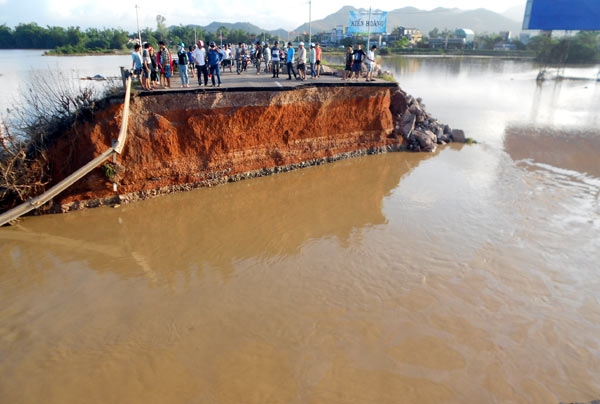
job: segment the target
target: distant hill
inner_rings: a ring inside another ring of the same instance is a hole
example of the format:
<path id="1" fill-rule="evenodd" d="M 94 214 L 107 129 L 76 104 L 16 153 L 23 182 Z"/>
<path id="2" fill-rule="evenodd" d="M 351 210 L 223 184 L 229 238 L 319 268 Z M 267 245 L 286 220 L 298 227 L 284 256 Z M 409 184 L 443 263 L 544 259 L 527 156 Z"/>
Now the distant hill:
<path id="1" fill-rule="evenodd" d="M 523 6 L 516 6 L 509 9 L 505 11 L 502 15 L 508 18 L 520 22 L 518 23 L 522 23 L 524 18 L 525 10 L 525 4 L 521 5 Z"/>
<path id="2" fill-rule="evenodd" d="M 435 28 L 453 30 L 459 28 L 470 29 L 479 34 L 486 33 L 496 33 L 502 31 L 510 31 L 514 34 L 521 32 L 524 6 L 509 9 L 502 15 L 486 9 L 466 10 L 443 8 L 437 8 L 430 11 L 422 10 L 412 7 L 407 7 L 390 11 L 388 13 L 387 29 L 389 33 L 396 27 L 403 26 L 407 28 L 418 28 L 425 36 Z M 321 20 L 311 21 L 311 29 L 313 33 L 329 32 L 338 25 L 347 26 L 349 18 L 349 11 L 360 10 L 350 6 L 344 6 L 335 13 L 329 15 Z M 217 32 L 219 28 L 223 26 L 230 30 L 241 30 L 254 34 L 268 33 L 272 37 L 288 38 L 288 33 L 285 29 L 271 30 L 265 30 L 248 22 L 227 23 L 221 22 L 213 22 L 203 28 L 210 32 Z M 294 32 L 309 32 L 308 21 L 306 23 L 296 28 Z"/>
<path id="3" fill-rule="evenodd" d="M 220 27 L 224 27 L 231 31 L 232 30 L 240 30 L 254 34 L 258 35 L 259 34 L 266 33 L 274 37 L 278 36 L 283 37 L 287 37 L 287 31 L 283 29 L 273 30 L 265 30 L 255 25 L 248 22 L 227 23 L 221 22 L 213 22 L 208 25 L 203 27 L 206 31 L 216 33 Z"/>
<path id="4" fill-rule="evenodd" d="M 439 8 L 429 11 L 422 10 L 412 7 L 407 7 L 388 11 L 387 29 L 390 33 L 395 27 L 402 26 L 409 28 L 416 28 L 426 35 L 435 28 L 442 30 L 446 29 L 453 30 L 457 28 L 465 28 L 470 29 L 477 33 L 496 33 L 500 31 L 510 31 L 514 34 L 521 32 L 522 16 L 520 21 L 513 19 L 486 9 L 467 10 Z M 337 25 L 347 26 L 349 17 L 349 11 L 358 9 L 346 6 L 321 20 L 311 22 L 312 33 L 328 32 Z M 297 32 L 308 31 L 308 22 L 296 28 Z"/>

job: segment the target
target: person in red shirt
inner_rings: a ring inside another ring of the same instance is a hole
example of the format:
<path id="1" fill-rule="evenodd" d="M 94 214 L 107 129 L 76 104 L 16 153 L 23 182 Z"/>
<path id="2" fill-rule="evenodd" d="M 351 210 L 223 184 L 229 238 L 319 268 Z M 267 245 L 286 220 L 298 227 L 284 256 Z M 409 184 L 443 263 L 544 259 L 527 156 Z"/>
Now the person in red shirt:
<path id="1" fill-rule="evenodd" d="M 319 78 L 320 76 L 320 67 L 322 54 L 322 50 L 319 43 L 317 43 L 315 48 L 316 54 L 315 68 L 316 70 L 316 77 Z"/>

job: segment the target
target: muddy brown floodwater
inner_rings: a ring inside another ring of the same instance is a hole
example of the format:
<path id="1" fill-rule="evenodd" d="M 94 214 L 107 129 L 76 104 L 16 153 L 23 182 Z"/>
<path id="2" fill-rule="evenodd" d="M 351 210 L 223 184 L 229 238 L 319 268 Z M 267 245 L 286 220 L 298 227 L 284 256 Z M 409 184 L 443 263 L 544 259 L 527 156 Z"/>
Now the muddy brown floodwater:
<path id="1" fill-rule="evenodd" d="M 18 226 L 0 229 L 0 401 L 8 403 L 356 403 L 553 403 L 600 399 L 600 206 L 600 177 L 585 164 L 566 164 L 543 153 L 530 141 L 531 127 L 561 128 L 547 132 L 556 139 L 546 143 L 553 148 L 571 136 L 577 159 L 585 158 L 598 136 L 593 127 L 598 111 L 569 111 L 572 96 L 582 100 L 577 107 L 598 105 L 600 91 L 591 83 L 563 81 L 560 91 L 548 84 L 540 90 L 535 83 L 536 68 L 516 62 L 418 59 L 391 63 L 405 91 L 423 97 L 429 112 L 481 141 L 478 145 L 446 146 L 434 154 L 396 153 L 358 158 L 292 172 L 164 197 L 129 205 L 23 219 Z M 549 122 L 553 108 L 559 108 L 565 122 Z M 495 102 L 501 96 L 508 104 Z"/>

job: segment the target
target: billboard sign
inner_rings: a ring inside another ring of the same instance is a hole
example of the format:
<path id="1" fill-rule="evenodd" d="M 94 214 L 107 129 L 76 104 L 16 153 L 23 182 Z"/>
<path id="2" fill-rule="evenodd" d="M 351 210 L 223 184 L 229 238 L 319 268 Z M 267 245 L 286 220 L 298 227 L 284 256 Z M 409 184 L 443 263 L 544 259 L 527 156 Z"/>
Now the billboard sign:
<path id="1" fill-rule="evenodd" d="M 366 34 L 370 32 L 374 34 L 387 32 L 387 12 L 379 11 L 374 11 L 370 12 L 367 10 L 361 10 L 357 11 L 349 11 L 349 21 L 347 33 L 352 34 Z"/>
<path id="2" fill-rule="evenodd" d="M 525 14 L 523 24 L 523 29 L 536 30 L 600 30 L 600 0 L 527 0 Z"/>

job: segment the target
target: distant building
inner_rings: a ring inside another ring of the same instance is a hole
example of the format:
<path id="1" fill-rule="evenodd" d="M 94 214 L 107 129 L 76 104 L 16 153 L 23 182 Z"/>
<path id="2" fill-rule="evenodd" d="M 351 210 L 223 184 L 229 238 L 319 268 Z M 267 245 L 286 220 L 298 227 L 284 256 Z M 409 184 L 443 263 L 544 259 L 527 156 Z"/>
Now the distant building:
<path id="1" fill-rule="evenodd" d="M 473 44 L 473 43 L 475 39 L 475 35 L 473 31 L 469 29 L 459 28 L 461 29 L 456 29 L 455 34 L 457 38 L 465 40 L 465 44 L 468 45 Z"/>
<path id="2" fill-rule="evenodd" d="M 526 45 L 528 44 L 531 37 L 531 34 L 527 32 L 523 32 L 519 34 L 519 41 Z"/>
<path id="3" fill-rule="evenodd" d="M 338 43 L 343 39 L 344 35 L 344 27 L 341 25 L 339 25 L 332 29 L 331 34 L 331 42 L 334 43 Z"/>
<path id="4" fill-rule="evenodd" d="M 405 37 L 409 40 L 411 44 L 415 45 L 420 42 L 421 42 L 423 37 L 422 34 L 419 29 L 415 28 L 412 28 L 398 27 L 400 37 Z"/>
<path id="5" fill-rule="evenodd" d="M 509 31 L 500 31 L 499 34 L 501 38 L 502 36 L 503 41 L 508 42 L 511 40 L 511 32 Z"/>

